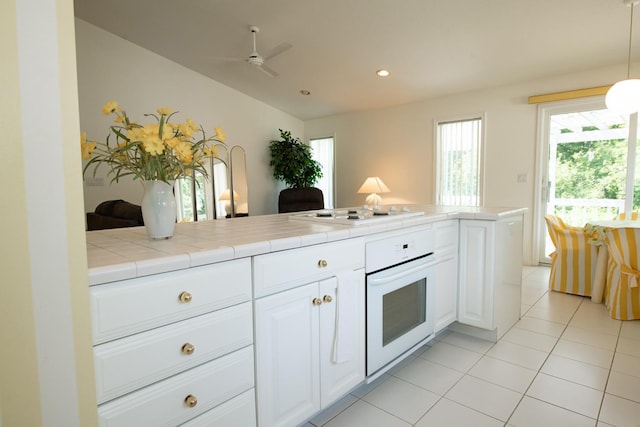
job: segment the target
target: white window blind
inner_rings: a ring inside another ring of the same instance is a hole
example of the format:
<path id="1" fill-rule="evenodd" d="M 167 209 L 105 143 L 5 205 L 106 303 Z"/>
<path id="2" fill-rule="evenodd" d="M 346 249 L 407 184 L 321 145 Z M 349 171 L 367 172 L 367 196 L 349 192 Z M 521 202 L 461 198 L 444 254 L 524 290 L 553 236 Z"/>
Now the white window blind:
<path id="1" fill-rule="evenodd" d="M 436 158 L 437 165 L 436 186 L 436 203 L 441 205 L 464 206 L 481 206 L 482 148 L 482 117 L 463 120 L 437 123 L 436 134 L 437 153 Z"/>
<path id="2" fill-rule="evenodd" d="M 312 149 L 312 157 L 321 164 L 322 168 L 323 177 L 319 179 L 315 186 L 321 190 L 322 190 L 324 199 L 324 207 L 328 209 L 334 208 L 334 137 L 326 137 L 324 138 L 317 138 L 309 140 L 309 144 Z"/>

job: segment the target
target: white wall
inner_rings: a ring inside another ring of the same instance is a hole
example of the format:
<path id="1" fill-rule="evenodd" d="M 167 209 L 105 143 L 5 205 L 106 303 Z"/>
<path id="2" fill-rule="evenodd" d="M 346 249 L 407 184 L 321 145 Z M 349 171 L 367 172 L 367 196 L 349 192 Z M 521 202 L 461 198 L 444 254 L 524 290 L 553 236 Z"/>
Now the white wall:
<path id="1" fill-rule="evenodd" d="M 221 126 L 227 134 L 227 145 L 240 145 L 246 150 L 249 192 L 249 208 L 252 215 L 277 213 L 277 196 L 282 186 L 273 179 L 269 162 L 268 141 L 279 138 L 279 128 L 290 130 L 294 136 L 303 137 L 303 122 L 298 119 L 140 47 L 76 18 L 76 33 L 80 119 L 81 129 L 87 132 L 89 140 L 104 140 L 113 117 L 102 115 L 101 108 L 106 101 L 117 100 L 131 118 L 144 123 L 143 113 L 153 113 L 159 107 L 167 107 L 180 112 L 176 117 L 179 121 L 191 118 L 202 125 L 210 133 L 215 126 Z M 90 212 L 102 201 L 113 199 L 124 199 L 134 203 L 140 203 L 142 196 L 142 186 L 138 182 L 122 181 L 118 184 L 109 185 L 109 179 L 105 178 L 105 187 L 85 187 L 85 211 Z M 106 170 L 98 175 L 105 177 Z"/>
<path id="2" fill-rule="evenodd" d="M 294 135 L 306 138 L 336 136 L 336 206 L 341 207 L 362 205 L 365 196 L 355 193 L 367 176 L 380 176 L 393 192 L 384 196 L 384 203 L 432 203 L 434 198 L 433 121 L 454 119 L 474 114 L 486 114 L 485 206 L 529 207 L 525 220 L 525 261 L 534 262 L 532 248 L 536 155 L 537 107 L 527 103 L 528 96 L 610 84 L 625 74 L 620 66 L 568 75 L 542 78 L 521 84 L 461 94 L 383 109 L 344 114 L 304 122 L 80 20 L 76 21 L 78 76 L 81 129 L 87 131 L 90 139 L 105 138 L 111 119 L 100 112 L 105 101 L 117 99 L 132 118 L 142 118 L 142 114 L 164 106 L 180 111 L 179 119 L 190 117 L 209 129 L 219 125 L 227 132 L 229 145 L 241 144 L 247 152 L 250 214 L 255 215 L 277 212 L 277 195 L 282 186 L 272 178 L 269 164 L 268 141 L 279 137 L 278 128 L 289 129 Z M 104 187 L 85 187 L 85 209 L 90 212 L 103 200 L 122 198 L 135 203 L 142 199 L 141 185 L 128 182 Z M 528 183 L 517 183 L 517 175 L 523 173 L 528 175 Z"/>
<path id="3" fill-rule="evenodd" d="M 10 0 L 0 2 L 0 50 L 3 54 L 0 75 L 0 123 L 6 147 L 0 177 L 6 185 L 0 207 L 2 214 L 0 229 L 4 244 L 0 248 L 0 339 L 3 344 L 0 354 L 0 425 L 40 427 L 58 426 L 73 427 L 97 427 L 95 388 L 87 279 L 86 238 L 82 225 L 83 209 L 80 169 L 78 105 L 72 0 Z"/>
<path id="4" fill-rule="evenodd" d="M 415 202 L 434 203 L 434 142 L 433 127 L 434 121 L 460 118 L 471 114 L 486 113 L 485 206 L 501 207 L 525 207 L 530 208 L 525 218 L 525 261 L 533 262 L 532 246 L 534 195 L 534 184 L 536 180 L 536 159 L 537 106 L 528 104 L 528 96 L 611 84 L 623 74 L 619 67 L 542 79 L 518 85 L 484 90 L 383 109 L 328 117 L 305 122 L 305 138 L 336 134 L 336 206 L 355 206 L 363 204 L 365 195 L 357 194 L 357 190 L 367 176 L 380 176 L 392 192 L 383 196 L 384 203 L 410 203 Z M 528 183 L 517 183 L 517 176 L 520 172 L 528 175 Z"/>

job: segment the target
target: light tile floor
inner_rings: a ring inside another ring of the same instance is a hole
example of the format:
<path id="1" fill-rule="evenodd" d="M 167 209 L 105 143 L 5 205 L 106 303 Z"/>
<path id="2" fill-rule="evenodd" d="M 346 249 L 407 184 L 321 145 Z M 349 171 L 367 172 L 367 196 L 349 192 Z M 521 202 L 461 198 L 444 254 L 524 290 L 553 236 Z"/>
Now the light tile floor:
<path id="1" fill-rule="evenodd" d="M 522 319 L 495 344 L 455 332 L 445 331 L 429 344 L 372 384 L 362 386 L 306 423 L 303 427 L 401 427 L 474 426 L 552 427 L 595 426 L 640 427 L 640 321 L 618 321 L 611 319 L 603 305 L 594 303 L 588 298 L 547 291 L 549 269 L 545 267 L 525 267 L 523 271 Z"/>

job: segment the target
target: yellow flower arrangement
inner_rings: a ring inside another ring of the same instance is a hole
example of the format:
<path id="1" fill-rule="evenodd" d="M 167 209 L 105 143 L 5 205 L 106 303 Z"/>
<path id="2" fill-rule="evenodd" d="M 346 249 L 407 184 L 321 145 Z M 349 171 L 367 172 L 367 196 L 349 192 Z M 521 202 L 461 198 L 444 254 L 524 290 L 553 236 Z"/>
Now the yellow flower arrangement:
<path id="1" fill-rule="evenodd" d="M 214 130 L 215 135 L 207 138 L 203 128 L 190 119 L 183 123 L 173 123 L 169 121 L 175 113 L 168 108 L 158 108 L 155 114 L 144 114 L 156 118 L 156 123 L 141 125 L 136 122 L 132 122 L 116 101 L 110 101 L 103 106 L 102 111 L 105 115 L 115 114 L 115 125 L 111 126 L 106 142 L 87 141 L 86 131 L 81 133 L 81 148 L 83 160 L 88 160 L 83 170 L 84 174 L 92 165 L 94 177 L 99 164 L 105 163 L 111 167 L 107 175 L 113 175 L 111 182 L 117 182 L 122 177 L 132 175 L 134 179 L 149 180 L 172 181 L 178 178 L 189 177 L 195 171 L 207 177 L 207 173 L 203 163 L 206 158 L 216 156 L 215 143 L 224 143 L 226 136 L 223 130 L 217 126 Z M 201 133 L 201 139 L 194 138 L 196 132 Z M 115 135 L 115 141 L 109 140 Z"/>

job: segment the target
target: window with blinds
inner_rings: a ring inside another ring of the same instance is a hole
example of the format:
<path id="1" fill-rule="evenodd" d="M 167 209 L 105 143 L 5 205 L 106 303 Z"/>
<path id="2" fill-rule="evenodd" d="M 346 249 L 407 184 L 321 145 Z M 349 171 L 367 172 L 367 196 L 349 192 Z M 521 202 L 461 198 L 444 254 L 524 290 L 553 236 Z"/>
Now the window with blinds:
<path id="1" fill-rule="evenodd" d="M 324 203 L 324 207 L 328 209 L 334 208 L 334 137 L 326 137 L 324 138 L 320 138 L 310 139 L 309 144 L 312 149 L 312 157 L 321 164 L 323 176 L 314 186 L 323 191 Z"/>
<path id="2" fill-rule="evenodd" d="M 440 205 L 465 206 L 481 206 L 482 200 L 482 147 L 483 141 L 482 116 L 468 119 L 455 121 L 437 122 L 436 127 L 436 203 Z"/>

